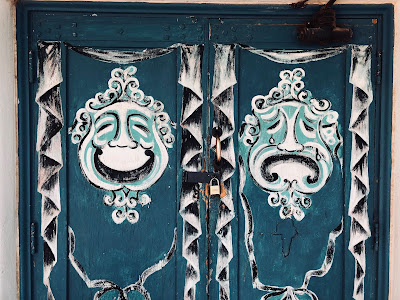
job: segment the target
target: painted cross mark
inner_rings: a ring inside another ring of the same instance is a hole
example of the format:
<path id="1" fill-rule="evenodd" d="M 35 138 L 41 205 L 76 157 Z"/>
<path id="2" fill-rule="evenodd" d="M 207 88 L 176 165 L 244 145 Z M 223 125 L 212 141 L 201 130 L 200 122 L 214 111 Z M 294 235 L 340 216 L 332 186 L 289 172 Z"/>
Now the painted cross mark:
<path id="1" fill-rule="evenodd" d="M 291 246 L 294 238 L 297 237 L 298 233 L 297 229 L 294 223 L 293 219 L 285 219 L 276 224 L 276 230 L 272 235 L 280 237 L 282 242 L 282 254 L 284 257 L 288 257 L 290 253 Z"/>

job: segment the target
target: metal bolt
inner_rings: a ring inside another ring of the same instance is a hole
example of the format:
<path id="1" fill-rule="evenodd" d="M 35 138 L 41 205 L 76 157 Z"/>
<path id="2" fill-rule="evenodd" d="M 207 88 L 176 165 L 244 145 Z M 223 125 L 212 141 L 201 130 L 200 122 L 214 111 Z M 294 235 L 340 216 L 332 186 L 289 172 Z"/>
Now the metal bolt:
<path id="1" fill-rule="evenodd" d="M 73 37 L 77 37 L 78 36 L 76 32 L 73 32 L 72 35 Z"/>
<path id="2" fill-rule="evenodd" d="M 75 23 L 72 23 L 72 27 L 77 27 L 77 23 L 73 22 Z"/>

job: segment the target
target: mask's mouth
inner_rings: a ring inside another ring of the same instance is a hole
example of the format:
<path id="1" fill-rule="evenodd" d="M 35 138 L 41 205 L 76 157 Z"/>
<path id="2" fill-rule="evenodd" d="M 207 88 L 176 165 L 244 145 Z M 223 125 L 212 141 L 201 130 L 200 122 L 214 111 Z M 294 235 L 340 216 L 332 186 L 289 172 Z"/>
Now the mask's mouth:
<path id="1" fill-rule="evenodd" d="M 97 148 L 94 154 L 94 167 L 101 176 L 112 182 L 121 183 L 130 183 L 140 181 L 146 178 L 150 174 L 153 169 L 155 161 L 155 156 L 153 151 L 149 150 L 144 150 L 139 147 L 135 149 L 126 148 L 118 149 L 120 150 L 105 148 L 101 149 Z M 113 151 L 114 160 L 110 158 L 111 151 Z"/>
<path id="2" fill-rule="evenodd" d="M 280 192 L 290 189 L 303 194 L 309 194 L 317 192 L 326 182 L 329 178 L 332 171 L 332 161 L 327 151 L 315 145 L 304 145 L 304 150 L 297 152 L 280 151 L 276 146 L 263 146 L 252 149 L 248 161 L 250 172 L 255 182 L 263 189 L 270 192 Z"/>
<path id="3" fill-rule="evenodd" d="M 289 183 L 294 181 L 299 182 L 305 181 L 309 184 L 315 184 L 318 180 L 320 176 L 320 171 L 318 165 L 315 160 L 309 157 L 297 154 L 278 154 L 276 155 L 272 155 L 263 160 L 260 167 L 262 177 L 267 181 L 271 183 L 277 182 L 279 178 L 280 178 Z"/>

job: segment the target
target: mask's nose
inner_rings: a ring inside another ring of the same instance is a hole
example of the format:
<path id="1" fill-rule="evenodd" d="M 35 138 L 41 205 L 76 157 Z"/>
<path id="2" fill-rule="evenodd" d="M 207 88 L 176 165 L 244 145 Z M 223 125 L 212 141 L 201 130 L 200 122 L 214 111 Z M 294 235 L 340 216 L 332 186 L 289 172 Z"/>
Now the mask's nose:
<path id="1" fill-rule="evenodd" d="M 284 139 L 281 143 L 277 145 L 277 148 L 282 151 L 292 152 L 299 151 L 303 151 L 304 147 L 302 144 L 299 144 L 296 138 L 296 129 L 295 127 L 297 112 L 296 113 L 289 117 L 286 114 L 286 122 L 287 130 L 286 135 Z"/>
<path id="2" fill-rule="evenodd" d="M 298 143 L 295 136 L 293 132 L 288 132 L 286 136 L 284 141 L 282 143 L 278 144 L 277 148 L 282 151 L 293 152 L 298 151 L 303 151 L 304 147 L 304 146 Z"/>
<path id="3" fill-rule="evenodd" d="M 138 147 L 138 142 L 133 140 L 132 139 L 129 134 L 127 130 L 126 126 L 121 126 L 119 130 L 118 136 L 114 139 L 109 142 L 110 147 L 118 147 L 122 148 L 127 147 L 134 149 Z"/>

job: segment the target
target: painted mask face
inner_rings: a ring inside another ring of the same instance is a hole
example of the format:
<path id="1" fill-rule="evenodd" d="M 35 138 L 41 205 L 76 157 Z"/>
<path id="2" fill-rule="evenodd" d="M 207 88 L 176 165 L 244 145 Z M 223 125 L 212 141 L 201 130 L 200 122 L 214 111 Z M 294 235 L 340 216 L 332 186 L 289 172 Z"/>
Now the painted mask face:
<path id="1" fill-rule="evenodd" d="M 148 110 L 134 103 L 120 102 L 111 105 L 100 110 L 93 115 L 93 122 L 89 131 L 79 146 L 79 157 L 81 168 L 88 180 L 96 186 L 108 190 L 119 190 L 125 187 L 134 191 L 146 190 L 160 178 L 168 163 L 168 154 L 166 148 L 157 132 L 155 115 Z"/>
<path id="2" fill-rule="evenodd" d="M 144 205 L 150 203 L 150 198 L 144 194 L 139 196 L 139 192 L 148 189 L 163 175 L 168 163 L 168 156 L 167 147 L 171 148 L 174 141 L 170 126 L 171 122 L 167 113 L 163 112 L 163 104 L 144 94 L 139 88 L 138 80 L 133 76 L 136 71 L 136 67 L 130 67 L 126 70 L 114 69 L 109 84 L 110 88 L 104 94 L 98 93 L 95 98 L 87 101 L 85 108 L 78 111 L 71 131 L 73 143 L 79 143 L 78 152 L 79 163 L 83 173 L 90 183 L 103 190 L 112 191 L 112 195 L 106 195 L 104 199 L 105 204 L 125 208 L 114 211 L 113 218 L 116 223 L 120 223 L 126 218 L 133 223 L 137 222 L 138 216 L 137 210 L 132 210 L 138 203 Z"/>
<path id="3" fill-rule="evenodd" d="M 283 219 L 293 216 L 300 221 L 304 216 L 303 209 L 311 207 L 311 200 L 308 195 L 315 193 L 323 187 L 331 176 L 333 168 L 333 158 L 341 156 L 342 139 L 338 130 L 338 113 L 330 110 L 331 104 L 329 100 L 321 100 L 313 99 L 310 92 L 303 90 L 304 84 L 301 80 L 305 75 L 305 71 L 299 68 L 292 71 L 284 71 L 280 73 L 281 81 L 277 88 L 273 88 L 267 96 L 255 96 L 252 101 L 253 115 L 246 116 L 245 122 L 242 127 L 241 137 L 243 157 L 247 157 L 247 163 L 250 175 L 256 184 L 270 194 L 268 201 L 271 206 L 281 206 L 280 214 Z"/>

